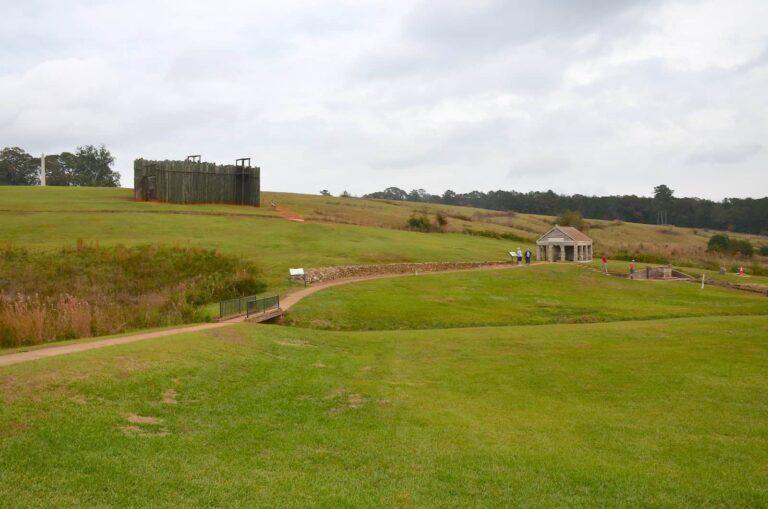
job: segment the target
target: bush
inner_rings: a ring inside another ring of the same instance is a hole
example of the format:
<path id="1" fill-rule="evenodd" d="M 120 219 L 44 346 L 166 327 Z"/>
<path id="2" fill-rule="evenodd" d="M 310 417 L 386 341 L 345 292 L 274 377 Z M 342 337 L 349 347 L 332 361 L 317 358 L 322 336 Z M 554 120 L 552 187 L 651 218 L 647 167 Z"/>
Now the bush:
<path id="1" fill-rule="evenodd" d="M 730 249 L 733 254 L 739 253 L 744 256 L 749 257 L 753 256 L 754 252 L 754 249 L 750 241 L 745 239 L 732 239 Z"/>
<path id="2" fill-rule="evenodd" d="M 768 245 L 763 245 L 765 246 L 760 247 L 759 252 L 760 255 L 763 256 L 768 256 Z"/>
<path id="3" fill-rule="evenodd" d="M 722 234 L 715 234 L 709 239 L 707 251 L 710 252 L 716 252 L 725 253 L 729 252 L 730 246 L 730 240 L 728 235 Z"/>
<path id="4" fill-rule="evenodd" d="M 430 221 L 429 217 L 424 213 L 417 215 L 411 215 L 406 224 L 406 228 L 413 231 L 417 231 L 426 233 L 433 232 L 442 232 L 444 227 L 449 223 L 445 214 L 441 212 L 436 213 L 436 214 L 434 223 Z"/>
<path id="5" fill-rule="evenodd" d="M 417 216 L 415 215 L 411 215 L 407 222 L 407 228 L 414 231 L 427 232 L 432 231 L 432 226 L 429 220 L 426 216 L 422 215 Z"/>
<path id="6" fill-rule="evenodd" d="M 566 210 L 558 215 L 556 219 L 556 224 L 563 226 L 569 226 L 574 227 L 578 229 L 583 229 L 585 224 L 581 213 L 577 211 Z"/>
<path id="7" fill-rule="evenodd" d="M 740 254 L 744 256 L 751 257 L 754 253 L 754 248 L 749 240 L 743 239 L 731 239 L 727 234 L 715 234 L 709 239 L 707 251 L 710 252 L 726 254 Z"/>

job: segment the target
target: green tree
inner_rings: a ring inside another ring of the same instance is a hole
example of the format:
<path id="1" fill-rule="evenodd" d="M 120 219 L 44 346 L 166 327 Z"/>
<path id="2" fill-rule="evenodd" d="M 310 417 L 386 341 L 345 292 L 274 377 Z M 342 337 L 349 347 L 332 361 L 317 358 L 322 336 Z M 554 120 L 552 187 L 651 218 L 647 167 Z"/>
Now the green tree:
<path id="1" fill-rule="evenodd" d="M 45 157 L 46 165 L 46 186 L 70 186 L 74 185 L 70 168 L 63 164 L 60 155 L 49 155 Z"/>
<path id="2" fill-rule="evenodd" d="M 731 247 L 731 243 L 730 239 L 728 235 L 722 234 L 716 234 L 712 236 L 708 242 L 707 252 L 713 252 L 726 253 L 730 252 Z"/>
<path id="3" fill-rule="evenodd" d="M 38 185 L 40 182 L 39 178 L 40 166 L 40 159 L 32 156 L 22 149 L 18 147 L 6 147 L 0 153 L 0 185 Z"/>
<path id="4" fill-rule="evenodd" d="M 321 196 L 327 196 L 325 197 L 331 196 L 331 193 L 326 189 L 322 189 L 320 193 Z"/>
<path id="5" fill-rule="evenodd" d="M 60 155 L 61 162 L 71 176 L 71 185 L 95 187 L 119 187 L 120 173 L 111 169 L 115 159 L 104 145 L 97 147 L 90 145 L 77 147 L 77 151 L 73 154 L 66 152 Z"/>
<path id="6" fill-rule="evenodd" d="M 655 187 L 654 188 L 654 202 L 657 212 L 657 224 L 668 224 L 668 210 L 673 201 L 673 195 L 674 191 L 665 185 L 660 185 Z"/>
<path id="7" fill-rule="evenodd" d="M 584 225 L 583 217 L 581 213 L 577 211 L 566 210 L 559 214 L 556 219 L 556 224 L 563 226 L 570 226 L 574 227 L 578 229 L 583 229 Z"/>

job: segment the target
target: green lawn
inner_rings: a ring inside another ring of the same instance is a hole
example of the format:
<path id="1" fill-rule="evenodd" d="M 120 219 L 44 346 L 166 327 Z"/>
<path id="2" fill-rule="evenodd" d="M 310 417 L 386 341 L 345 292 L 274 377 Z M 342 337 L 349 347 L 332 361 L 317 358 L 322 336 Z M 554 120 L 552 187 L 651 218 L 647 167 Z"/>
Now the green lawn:
<path id="1" fill-rule="evenodd" d="M 510 242 L 458 234 L 429 234 L 354 225 L 291 222 L 272 216 L 268 208 L 241 207 L 221 205 L 188 206 L 135 202 L 130 200 L 130 190 L 49 188 L 17 188 L 0 186 L 0 246 L 8 243 L 33 249 L 58 249 L 65 245 L 73 245 L 79 240 L 104 245 L 158 243 L 216 248 L 254 260 L 264 268 L 268 282 L 274 290 L 286 285 L 288 267 L 314 267 L 336 265 L 398 262 L 499 260 L 508 258 Z M 248 212 L 245 216 L 218 214 L 223 210 Z M 209 209 L 217 215 L 200 214 Z M 142 213 L 150 209 L 157 213 Z"/>
<path id="2" fill-rule="evenodd" d="M 371 507 L 765 507 L 768 503 L 768 333 L 767 317 L 712 317 L 645 322 L 417 331 L 335 332 L 241 325 L 198 334 L 182 335 L 0 369 L 0 505 L 20 507 Z"/>
<path id="3" fill-rule="evenodd" d="M 440 274 L 379 280 L 330 288 L 304 299 L 291 309 L 285 319 L 288 324 L 304 327 L 341 330 L 419 329 L 431 328 L 636 320 L 691 316 L 768 314 L 768 300 L 764 296 L 714 287 L 701 288 L 691 283 L 654 281 L 632 281 L 603 275 L 587 268 L 570 264 L 549 264 L 503 270 Z"/>

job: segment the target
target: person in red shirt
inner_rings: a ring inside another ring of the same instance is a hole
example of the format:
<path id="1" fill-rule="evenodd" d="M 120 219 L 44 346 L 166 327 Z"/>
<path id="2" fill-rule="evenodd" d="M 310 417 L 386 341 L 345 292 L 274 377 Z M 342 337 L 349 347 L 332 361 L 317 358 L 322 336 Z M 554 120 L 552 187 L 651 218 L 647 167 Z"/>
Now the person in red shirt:
<path id="1" fill-rule="evenodd" d="M 630 274 L 630 278 L 633 279 L 633 277 L 635 270 L 635 259 L 631 260 L 631 261 L 629 265 Z"/>
<path id="2" fill-rule="evenodd" d="M 602 256 L 602 262 L 603 272 L 606 272 L 607 274 L 607 262 L 608 260 L 606 255 L 604 253 Z"/>

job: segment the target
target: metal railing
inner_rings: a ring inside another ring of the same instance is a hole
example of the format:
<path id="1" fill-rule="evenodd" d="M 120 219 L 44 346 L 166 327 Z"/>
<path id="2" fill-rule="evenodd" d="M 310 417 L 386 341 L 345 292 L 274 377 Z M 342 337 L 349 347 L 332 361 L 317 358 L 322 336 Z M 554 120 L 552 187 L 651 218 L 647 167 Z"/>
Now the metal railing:
<path id="1" fill-rule="evenodd" d="M 279 309 L 279 296 L 273 296 L 254 300 L 246 301 L 246 317 L 250 317 L 252 315 L 262 314 L 275 309 Z"/>
<path id="2" fill-rule="evenodd" d="M 279 309 L 279 296 L 261 297 L 254 295 L 219 302 L 220 308 L 220 319 L 245 314 L 247 318 L 252 315 L 263 313 L 275 309 Z"/>

